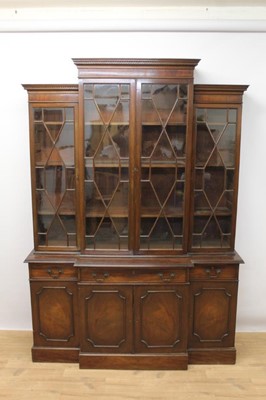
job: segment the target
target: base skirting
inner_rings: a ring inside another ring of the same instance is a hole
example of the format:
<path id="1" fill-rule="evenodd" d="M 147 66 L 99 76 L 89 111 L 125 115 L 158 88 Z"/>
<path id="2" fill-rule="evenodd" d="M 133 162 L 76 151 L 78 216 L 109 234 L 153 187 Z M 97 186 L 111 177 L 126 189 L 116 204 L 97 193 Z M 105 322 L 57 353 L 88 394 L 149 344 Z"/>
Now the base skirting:
<path id="1" fill-rule="evenodd" d="M 235 364 L 236 360 L 236 350 L 234 347 L 230 348 L 195 349 L 189 349 L 188 353 L 166 354 L 105 354 L 82 353 L 78 348 L 56 348 L 32 347 L 32 360 L 35 362 L 52 362 L 79 363 L 80 369 L 123 369 L 127 370 L 131 369 L 144 370 L 186 370 L 189 364 Z"/>
<path id="2" fill-rule="evenodd" d="M 78 363 L 79 361 L 79 348 L 55 348 L 37 347 L 33 347 L 32 350 L 32 361 L 37 362 L 53 362 L 74 363 Z"/>
<path id="3" fill-rule="evenodd" d="M 188 352 L 188 363 L 191 364 L 235 364 L 236 360 L 236 350 L 233 346 L 232 348 L 223 348 L 201 349 L 189 349 Z"/>
<path id="4" fill-rule="evenodd" d="M 101 369 L 123 369 L 154 370 L 186 370 L 188 365 L 188 353 L 181 353 L 173 355 L 159 354 L 154 355 L 132 354 L 114 355 L 108 354 L 96 354 L 80 353 L 80 368 Z"/>

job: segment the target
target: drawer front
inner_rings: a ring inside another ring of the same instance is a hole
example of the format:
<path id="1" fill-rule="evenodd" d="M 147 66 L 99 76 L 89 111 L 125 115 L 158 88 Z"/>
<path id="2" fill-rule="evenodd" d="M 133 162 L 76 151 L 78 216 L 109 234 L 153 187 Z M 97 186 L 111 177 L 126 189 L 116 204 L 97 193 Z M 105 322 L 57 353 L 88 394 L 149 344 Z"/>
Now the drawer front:
<path id="1" fill-rule="evenodd" d="M 78 273 L 77 269 L 72 266 L 63 264 L 30 264 L 29 267 L 30 280 L 77 280 L 78 274 Z"/>
<path id="2" fill-rule="evenodd" d="M 239 269 L 238 265 L 232 265 L 206 265 L 196 266 L 190 270 L 190 280 L 233 280 L 231 279 L 236 280 L 238 279 L 238 269 Z"/>
<path id="3" fill-rule="evenodd" d="M 187 282 L 188 273 L 186 269 L 170 270 L 145 270 L 139 271 L 134 269 L 126 271 L 113 270 L 107 269 L 96 269 L 83 267 L 80 271 L 80 282 L 101 283 L 151 283 L 183 283 Z"/>

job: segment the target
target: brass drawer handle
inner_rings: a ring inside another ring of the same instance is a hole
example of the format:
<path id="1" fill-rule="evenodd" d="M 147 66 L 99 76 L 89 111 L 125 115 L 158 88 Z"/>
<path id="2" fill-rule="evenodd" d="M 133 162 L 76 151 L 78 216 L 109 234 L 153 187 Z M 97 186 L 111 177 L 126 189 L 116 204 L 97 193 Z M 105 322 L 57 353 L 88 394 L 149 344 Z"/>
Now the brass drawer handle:
<path id="1" fill-rule="evenodd" d="M 59 277 L 63 274 L 63 270 L 60 268 L 49 269 L 51 268 L 47 269 L 47 273 L 53 278 L 51 279 L 59 279 Z"/>
<path id="2" fill-rule="evenodd" d="M 209 278 L 214 279 L 218 278 L 221 272 L 221 268 L 217 268 L 212 266 L 213 267 L 207 268 L 206 267 L 205 271 Z"/>
<path id="3" fill-rule="evenodd" d="M 105 281 L 105 278 L 106 280 L 109 276 L 109 273 L 107 272 L 105 272 L 101 275 L 100 275 L 96 273 L 92 273 L 92 277 L 94 278 L 96 282 L 100 283 Z"/>
<path id="4" fill-rule="evenodd" d="M 176 274 L 174 273 L 170 273 L 167 275 L 163 273 L 158 273 L 158 275 L 164 283 L 165 282 L 169 282 L 175 278 Z"/>

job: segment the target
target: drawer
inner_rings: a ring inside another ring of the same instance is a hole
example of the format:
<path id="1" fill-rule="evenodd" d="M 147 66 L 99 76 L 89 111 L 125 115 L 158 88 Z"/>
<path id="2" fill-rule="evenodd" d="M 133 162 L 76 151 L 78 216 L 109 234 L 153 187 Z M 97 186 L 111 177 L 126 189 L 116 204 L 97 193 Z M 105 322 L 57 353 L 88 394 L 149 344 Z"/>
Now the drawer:
<path id="1" fill-rule="evenodd" d="M 186 268 L 169 270 L 142 270 L 140 271 L 135 269 L 123 271 L 108 269 L 99 269 L 87 268 L 85 267 L 80 269 L 80 282 L 103 283 L 155 283 L 183 283 L 187 282 L 188 273 Z"/>
<path id="2" fill-rule="evenodd" d="M 238 265 L 232 265 L 234 264 L 230 265 L 206 265 L 196 266 L 190 270 L 190 280 L 237 280 L 238 278 L 238 269 L 239 269 Z"/>
<path id="3" fill-rule="evenodd" d="M 74 268 L 73 266 L 62 264 L 30 264 L 29 267 L 30 280 L 77 280 L 78 274 L 77 268 Z"/>

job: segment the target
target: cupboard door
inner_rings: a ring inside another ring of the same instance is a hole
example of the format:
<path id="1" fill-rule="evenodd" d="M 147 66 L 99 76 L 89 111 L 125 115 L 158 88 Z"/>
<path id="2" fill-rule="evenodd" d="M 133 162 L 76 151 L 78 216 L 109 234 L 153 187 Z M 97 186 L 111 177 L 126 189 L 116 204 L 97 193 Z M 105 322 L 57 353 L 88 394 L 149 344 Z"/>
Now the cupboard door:
<path id="1" fill-rule="evenodd" d="M 237 283 L 233 282 L 191 282 L 190 315 L 190 324 L 189 347 L 192 348 L 234 347 L 237 295 Z"/>
<path id="2" fill-rule="evenodd" d="M 101 82 L 84 83 L 83 89 L 84 125 L 84 158 L 85 172 L 84 179 L 85 201 L 85 248 L 89 250 L 126 250 L 130 247 L 129 240 L 129 200 L 130 178 L 130 163 L 129 150 L 130 132 L 132 128 L 132 85 L 128 82 L 111 83 L 100 81 Z"/>
<path id="3" fill-rule="evenodd" d="M 140 213 L 139 218 L 140 224 L 139 250 L 181 250 L 185 247 L 184 238 L 185 225 L 184 221 L 185 209 L 187 136 L 188 130 L 190 94 L 190 87 L 188 83 L 161 83 L 149 82 L 139 82 L 139 108 L 141 137 L 140 150 Z"/>
<path id="4" fill-rule="evenodd" d="M 237 156 L 238 128 L 237 124 L 238 118 L 238 108 L 220 107 L 222 108 L 196 108 L 196 143 L 194 189 L 194 208 L 192 242 L 192 247 L 195 249 L 208 248 L 215 249 L 228 249 L 233 248 L 234 232 L 236 187 L 237 177 Z"/>
<path id="5" fill-rule="evenodd" d="M 187 326 L 188 304 L 187 295 L 188 287 L 168 285 L 166 286 L 143 286 L 135 287 L 134 298 L 135 320 L 135 351 L 145 353 L 156 353 L 167 352 L 171 353 L 175 352 L 186 351 L 187 337 Z"/>
<path id="6" fill-rule="evenodd" d="M 110 353 L 122 353 L 131 352 L 132 348 L 132 287 L 114 286 L 95 286 L 85 285 L 79 287 L 79 292 L 81 316 L 80 320 L 81 326 L 81 352 Z"/>
<path id="7" fill-rule="evenodd" d="M 77 106 L 72 104 L 66 104 L 58 103 L 52 107 L 48 104 L 44 105 L 39 104 L 31 108 L 32 131 L 31 140 L 33 149 L 32 160 L 32 169 L 34 178 L 33 183 L 33 204 L 35 216 L 35 242 L 38 249 L 59 250 L 66 250 L 77 249 L 78 245 L 77 236 L 76 189 L 75 141 L 77 114 Z"/>
<path id="8" fill-rule="evenodd" d="M 76 283 L 63 281 L 61 282 L 31 282 L 31 288 L 32 310 L 33 320 L 34 346 L 55 347 L 61 348 L 70 347 L 79 347 L 78 318 L 77 291 Z"/>

